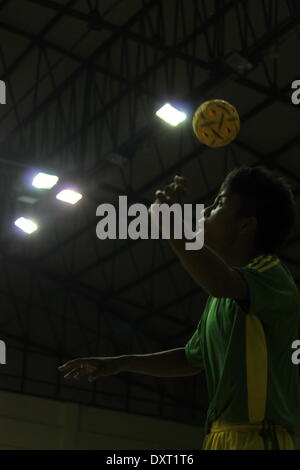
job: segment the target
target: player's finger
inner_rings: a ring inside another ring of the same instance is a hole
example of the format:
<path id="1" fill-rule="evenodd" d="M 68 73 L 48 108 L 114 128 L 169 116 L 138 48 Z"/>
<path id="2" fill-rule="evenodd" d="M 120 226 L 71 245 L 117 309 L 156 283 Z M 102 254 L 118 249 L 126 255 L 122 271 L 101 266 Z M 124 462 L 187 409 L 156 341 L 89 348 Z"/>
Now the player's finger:
<path id="1" fill-rule="evenodd" d="M 169 199 L 174 200 L 174 196 L 176 196 L 176 186 L 173 182 L 172 184 L 168 185 L 164 188 L 164 191 L 166 195 Z"/>
<path id="2" fill-rule="evenodd" d="M 180 184 L 176 184 L 175 187 L 174 193 L 176 198 L 179 202 L 182 202 L 187 193 L 187 191 L 186 187 Z"/>
<path id="3" fill-rule="evenodd" d="M 177 184 L 185 186 L 187 185 L 187 179 L 178 175 L 177 174 L 174 178 L 174 182 Z"/>
<path id="4" fill-rule="evenodd" d="M 74 369 L 73 369 L 64 376 L 65 379 L 68 380 L 72 378 L 73 378 L 73 377 L 78 371 L 78 369 L 76 368 Z"/>
<path id="5" fill-rule="evenodd" d="M 160 203 L 167 202 L 168 199 L 167 198 L 165 191 L 159 190 L 158 189 L 155 193 L 156 200 Z"/>
<path id="6" fill-rule="evenodd" d="M 177 183 L 176 185 L 175 183 L 175 191 L 176 191 L 182 194 L 186 194 L 187 193 L 187 189 L 186 186 L 185 186 L 181 184 Z"/>
<path id="7" fill-rule="evenodd" d="M 67 370 L 76 366 L 80 365 L 83 362 L 76 360 L 71 360 L 61 366 L 58 367 L 58 370 L 63 371 Z"/>

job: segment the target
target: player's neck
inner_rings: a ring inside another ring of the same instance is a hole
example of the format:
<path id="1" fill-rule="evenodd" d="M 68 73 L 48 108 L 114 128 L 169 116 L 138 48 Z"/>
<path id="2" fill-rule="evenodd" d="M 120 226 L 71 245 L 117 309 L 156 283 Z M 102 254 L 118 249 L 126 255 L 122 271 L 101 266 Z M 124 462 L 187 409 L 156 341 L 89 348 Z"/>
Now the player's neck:
<path id="1" fill-rule="evenodd" d="M 252 248 L 249 249 L 241 248 L 237 246 L 232 246 L 232 247 L 225 250 L 224 251 L 221 255 L 225 262 L 230 266 L 243 267 L 247 265 L 257 254 L 255 250 Z"/>

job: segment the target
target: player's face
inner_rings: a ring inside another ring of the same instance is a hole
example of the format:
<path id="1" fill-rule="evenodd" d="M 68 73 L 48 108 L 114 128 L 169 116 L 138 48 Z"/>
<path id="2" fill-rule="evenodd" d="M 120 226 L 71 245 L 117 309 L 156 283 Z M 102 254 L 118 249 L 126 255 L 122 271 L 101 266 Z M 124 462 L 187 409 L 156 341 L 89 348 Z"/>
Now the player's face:
<path id="1" fill-rule="evenodd" d="M 220 254 L 225 251 L 233 245 L 239 240 L 241 227 L 242 218 L 237 214 L 240 207 L 240 197 L 236 194 L 230 195 L 223 190 L 218 193 L 213 204 L 205 208 L 204 217 L 205 215 L 204 228 L 204 242 L 207 246 L 220 253 Z"/>

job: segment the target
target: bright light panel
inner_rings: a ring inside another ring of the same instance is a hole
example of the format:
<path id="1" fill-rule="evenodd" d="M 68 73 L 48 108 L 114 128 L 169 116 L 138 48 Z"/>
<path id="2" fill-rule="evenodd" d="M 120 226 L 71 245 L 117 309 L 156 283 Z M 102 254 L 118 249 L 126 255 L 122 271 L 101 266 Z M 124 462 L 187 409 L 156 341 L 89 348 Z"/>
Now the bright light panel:
<path id="1" fill-rule="evenodd" d="M 82 195 L 72 190 L 62 190 L 56 197 L 57 199 L 70 204 L 75 204 L 80 200 L 82 199 Z"/>
<path id="2" fill-rule="evenodd" d="M 15 221 L 15 225 L 19 228 L 24 232 L 28 234 L 30 234 L 34 232 L 38 229 L 38 225 L 34 222 L 31 220 L 21 217 Z"/>
<path id="3" fill-rule="evenodd" d="M 179 111 L 175 108 L 169 104 L 166 104 L 156 112 L 156 115 L 167 122 L 168 123 L 173 126 L 177 126 L 180 123 L 184 121 L 187 117 L 185 113 Z"/>
<path id="4" fill-rule="evenodd" d="M 39 189 L 52 189 L 57 183 L 59 179 L 57 176 L 43 173 L 38 173 L 35 177 L 32 182 L 32 186 L 33 186 Z"/>

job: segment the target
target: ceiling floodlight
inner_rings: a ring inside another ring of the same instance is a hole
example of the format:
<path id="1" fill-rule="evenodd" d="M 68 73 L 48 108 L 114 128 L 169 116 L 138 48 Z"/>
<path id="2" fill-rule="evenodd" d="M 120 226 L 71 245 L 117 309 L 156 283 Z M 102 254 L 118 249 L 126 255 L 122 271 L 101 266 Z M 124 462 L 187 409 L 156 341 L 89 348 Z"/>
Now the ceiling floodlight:
<path id="1" fill-rule="evenodd" d="M 19 228 L 24 232 L 28 234 L 30 234 L 34 232 L 38 229 L 38 225 L 34 222 L 31 220 L 21 217 L 15 221 L 15 225 Z"/>
<path id="2" fill-rule="evenodd" d="M 166 104 L 156 112 L 156 115 L 167 122 L 168 123 L 173 126 L 176 126 L 185 120 L 187 117 L 185 113 L 181 112 L 169 104 Z"/>
<path id="3" fill-rule="evenodd" d="M 38 173 L 34 178 L 31 185 L 39 189 L 52 189 L 57 183 L 59 179 L 57 176 L 43 173 Z"/>
<path id="4" fill-rule="evenodd" d="M 62 190 L 56 197 L 57 199 L 70 204 L 75 204 L 80 200 L 81 200 L 83 196 L 80 194 L 72 190 Z"/>

